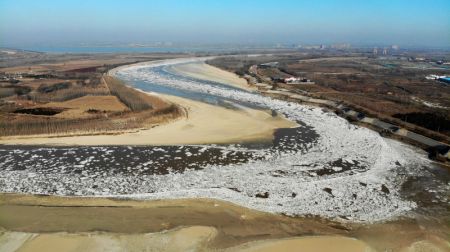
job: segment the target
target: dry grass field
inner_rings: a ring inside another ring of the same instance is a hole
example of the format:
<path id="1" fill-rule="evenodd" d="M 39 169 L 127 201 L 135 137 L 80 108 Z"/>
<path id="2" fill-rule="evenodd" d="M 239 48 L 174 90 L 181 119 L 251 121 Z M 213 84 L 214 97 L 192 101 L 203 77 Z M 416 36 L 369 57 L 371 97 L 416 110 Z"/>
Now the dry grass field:
<path id="1" fill-rule="evenodd" d="M 342 101 L 350 106 L 361 108 L 379 117 L 389 117 L 393 120 L 398 119 L 416 130 L 422 130 L 426 129 L 443 135 L 450 136 L 450 86 L 434 81 L 425 79 L 426 75 L 436 73 L 444 75 L 450 73 L 450 69 L 446 70 L 417 69 L 408 67 L 409 63 L 398 60 L 385 60 L 366 58 L 368 59 L 345 59 L 329 61 L 325 60 L 307 63 L 286 64 L 286 71 L 298 75 L 302 75 L 315 81 L 323 90 L 314 93 L 326 99 Z"/>
<path id="2" fill-rule="evenodd" d="M 74 59 L 63 61 L 55 59 L 39 64 L 28 64 L 3 68 L 0 68 L 0 72 L 3 78 L 0 82 L 0 136 L 29 135 L 50 135 L 99 134 L 107 132 L 119 133 L 119 132 L 151 127 L 152 125 L 168 121 L 181 115 L 182 111 L 178 107 L 159 98 L 141 92 L 129 87 L 124 83 L 105 74 L 109 69 L 121 64 L 132 63 L 139 60 L 133 57 L 119 57 L 115 55 L 105 56 L 101 54 L 100 59 L 80 59 L 75 54 Z"/>
<path id="3" fill-rule="evenodd" d="M 439 59 L 450 59 L 450 55 L 444 52 L 423 53 L 403 52 L 395 56 L 375 57 L 370 53 L 342 53 L 338 55 L 324 51 L 321 56 L 319 52 L 304 53 L 294 52 L 288 55 L 273 54 L 269 56 L 253 57 L 228 57 L 211 60 L 210 64 L 241 74 L 252 74 L 249 70 L 250 66 L 270 62 L 278 62 L 278 66 L 271 68 L 258 67 L 258 80 L 265 82 L 269 79 L 276 87 L 289 89 L 295 92 L 302 92 L 314 97 L 342 102 L 351 107 L 370 115 L 375 116 L 437 139 L 448 142 L 450 138 L 450 86 L 425 78 L 428 74 L 450 75 L 450 68 L 432 63 Z M 316 85 L 287 85 L 279 83 L 276 79 L 288 76 L 304 77 L 313 81 Z M 414 62 L 415 57 L 426 57 L 428 62 Z"/>

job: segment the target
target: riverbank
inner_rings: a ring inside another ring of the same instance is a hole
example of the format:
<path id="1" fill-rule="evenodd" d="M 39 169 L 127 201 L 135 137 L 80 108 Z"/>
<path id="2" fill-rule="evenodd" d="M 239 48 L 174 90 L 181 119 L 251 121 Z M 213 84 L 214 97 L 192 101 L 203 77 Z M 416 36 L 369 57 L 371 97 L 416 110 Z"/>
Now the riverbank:
<path id="1" fill-rule="evenodd" d="M 436 249 L 432 251 L 445 251 L 445 233 L 438 233 L 431 228 L 423 231 L 423 224 L 419 225 L 413 221 L 394 221 L 378 224 L 345 224 L 328 221 L 320 218 L 290 217 L 257 211 L 222 201 L 207 199 L 193 199 L 142 201 L 101 198 L 40 196 L 9 194 L 0 194 L 0 226 L 5 229 L 1 232 L 0 241 L 1 251 L 13 251 L 15 247 L 22 251 L 96 251 L 100 249 L 117 250 L 138 250 L 142 248 L 150 248 L 163 251 L 177 251 L 189 249 L 211 251 L 278 251 L 301 247 L 313 251 L 323 251 L 331 248 L 335 251 L 422 251 L 418 249 Z M 392 233 L 402 233 L 401 237 L 392 238 Z"/>
<path id="2" fill-rule="evenodd" d="M 284 239 L 278 239 L 265 241 L 253 242 L 239 246 L 221 249 L 211 247 L 210 243 L 217 237 L 218 230 L 212 227 L 198 226 L 179 228 L 159 233 L 131 234 L 91 233 L 73 234 L 63 233 L 41 234 L 35 234 L 15 232 L 4 234 L 0 239 L 4 238 L 8 244 L 0 245 L 0 249 L 5 252 L 19 251 L 22 252 L 47 252 L 84 251 L 88 252 L 105 251 L 148 251 L 149 248 L 152 251 L 221 251 L 225 252 L 230 251 L 263 252 L 292 251 L 300 248 L 307 251 L 363 252 L 370 252 L 375 251 L 363 242 L 355 239 L 337 236 L 318 236 Z"/>
<path id="3" fill-rule="evenodd" d="M 109 134 L 87 134 L 80 133 L 60 137 L 45 135 L 1 137 L 0 144 L 15 145 L 79 145 L 83 146 L 96 145 L 168 145 L 191 144 L 221 144 L 255 142 L 270 142 L 276 129 L 281 128 L 290 128 L 298 125 L 280 116 L 272 116 L 271 111 L 266 111 L 244 107 L 227 108 L 222 106 L 216 106 L 201 102 L 169 95 L 151 93 L 150 95 L 161 99 L 170 104 L 175 104 L 183 108 L 186 113 L 184 117 L 165 123 L 152 125 L 148 128 L 122 132 L 113 132 Z M 201 62 L 194 62 L 174 67 L 175 70 L 192 77 L 220 82 L 247 90 L 249 89 L 245 79 L 240 78 L 233 74 L 224 71 Z M 116 70 L 112 70 L 109 74 L 114 74 Z"/>
<path id="4" fill-rule="evenodd" d="M 0 144 L 17 145 L 79 145 L 83 146 L 96 145 L 167 145 L 190 144 L 218 144 L 233 143 L 256 142 L 269 142 L 272 140 L 274 131 L 279 128 L 287 128 L 294 127 L 298 124 L 289 121 L 280 116 L 271 116 L 269 112 L 253 109 L 231 109 L 212 105 L 183 98 L 166 95 L 152 94 L 172 103 L 176 104 L 184 109 L 186 113 L 183 117 L 167 123 L 155 126 L 149 129 L 143 129 L 131 132 L 113 134 L 85 135 L 58 137 L 22 136 L 24 137 L 4 137 L 0 140 Z"/>

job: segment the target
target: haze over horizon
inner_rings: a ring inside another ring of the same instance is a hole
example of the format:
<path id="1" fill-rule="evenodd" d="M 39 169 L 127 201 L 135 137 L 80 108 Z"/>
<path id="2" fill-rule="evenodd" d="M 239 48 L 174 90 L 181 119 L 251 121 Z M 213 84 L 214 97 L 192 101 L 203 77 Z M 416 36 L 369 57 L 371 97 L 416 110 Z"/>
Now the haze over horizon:
<path id="1" fill-rule="evenodd" d="M 420 1 L 422 0 L 367 1 L 344 0 L 302 1 L 285 0 L 279 1 L 239 1 L 235 0 L 223 1 L 183 1 L 179 0 L 157 1 L 122 1 L 118 0 L 78 1 L 72 0 L 62 1 L 0 0 L 0 47 L 54 46 L 105 43 L 146 43 L 160 41 L 169 41 L 175 43 L 225 44 L 230 43 L 246 44 L 295 43 L 300 44 L 327 43 L 349 43 L 356 45 L 396 44 L 408 47 L 450 47 L 450 1 L 442 0 Z"/>

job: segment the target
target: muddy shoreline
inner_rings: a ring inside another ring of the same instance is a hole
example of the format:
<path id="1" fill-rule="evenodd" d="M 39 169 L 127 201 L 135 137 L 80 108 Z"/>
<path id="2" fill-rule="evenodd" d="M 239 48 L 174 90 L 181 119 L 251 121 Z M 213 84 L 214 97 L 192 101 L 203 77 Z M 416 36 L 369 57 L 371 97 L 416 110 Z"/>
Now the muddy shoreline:
<path id="1" fill-rule="evenodd" d="M 336 235 L 355 238 L 364 242 L 380 252 L 389 249 L 396 251 L 408 246 L 415 242 L 425 240 L 431 241 L 437 246 L 445 245 L 445 239 L 450 235 L 449 226 L 445 229 L 435 227 L 431 223 L 427 224 L 419 219 L 402 219 L 370 224 L 365 224 L 334 222 L 323 218 L 311 216 L 307 217 L 291 217 L 256 211 L 223 201 L 207 199 L 190 199 L 145 201 L 123 200 L 108 198 L 76 197 L 64 197 L 10 194 L 0 194 L 0 226 L 9 231 L 36 233 L 45 233 L 66 232 L 70 233 L 99 232 L 127 234 L 152 233 L 181 227 L 198 226 L 215 227 L 218 231 L 218 235 L 209 245 L 214 248 L 226 248 L 252 241 L 309 236 Z M 392 236 L 401 233 L 401 237 Z"/>

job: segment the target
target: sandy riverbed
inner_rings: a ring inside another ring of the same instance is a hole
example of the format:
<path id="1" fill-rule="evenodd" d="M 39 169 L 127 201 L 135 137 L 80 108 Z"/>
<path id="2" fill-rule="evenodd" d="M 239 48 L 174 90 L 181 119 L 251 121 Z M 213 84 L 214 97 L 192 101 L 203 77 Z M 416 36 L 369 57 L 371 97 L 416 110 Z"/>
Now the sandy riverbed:
<path id="1" fill-rule="evenodd" d="M 296 123 L 289 121 L 280 116 L 273 117 L 270 111 L 265 111 L 249 108 L 231 109 L 169 95 L 153 94 L 159 96 L 168 101 L 179 105 L 186 110 L 187 116 L 166 124 L 157 126 L 150 129 L 144 129 L 134 132 L 110 135 L 83 135 L 58 137 L 52 136 L 28 136 L 6 137 L 0 138 L 0 144 L 54 145 L 165 145 L 188 144 L 210 144 L 270 141 L 273 137 L 273 132 L 277 129 L 295 127 Z M 206 79 L 221 82 L 244 89 L 248 89 L 246 81 L 232 74 L 206 64 L 198 63 L 185 64 L 177 67 L 181 73 L 202 79 Z"/>
<path id="2" fill-rule="evenodd" d="M 60 233 L 44 234 L 36 234 L 11 232 L 3 235 L 8 244 L 4 244 L 4 252 L 44 252 L 111 251 L 208 251 L 212 250 L 217 251 L 273 252 L 276 251 L 302 251 L 319 252 L 324 251 L 347 252 L 366 252 L 375 251 L 363 242 L 356 239 L 336 236 L 318 236 L 275 240 L 245 244 L 245 245 L 223 249 L 210 248 L 210 243 L 215 239 L 218 232 L 217 229 L 210 227 L 198 226 L 194 226 L 158 233 L 136 234 L 87 233 L 77 234 Z"/>
<path id="3" fill-rule="evenodd" d="M 257 89 L 248 85 L 246 80 L 240 77 L 233 73 L 225 71 L 216 67 L 207 64 L 203 62 L 193 62 L 195 63 L 176 65 L 171 68 L 179 73 L 181 73 L 184 75 L 199 79 L 219 82 L 224 84 L 228 84 L 241 89 L 249 91 Z"/>
<path id="4" fill-rule="evenodd" d="M 422 223 L 418 224 L 413 221 L 397 221 L 388 223 L 367 225 L 337 223 L 318 218 L 290 217 L 261 212 L 253 210 L 222 201 L 207 199 L 190 199 L 147 201 L 121 200 L 104 198 L 94 198 L 37 196 L 10 194 L 0 194 L 0 228 L 0 251 L 85 251 L 142 251 L 146 249 L 152 251 L 341 251 L 446 251 L 445 237 L 436 233 L 429 227 L 425 231 Z"/>

